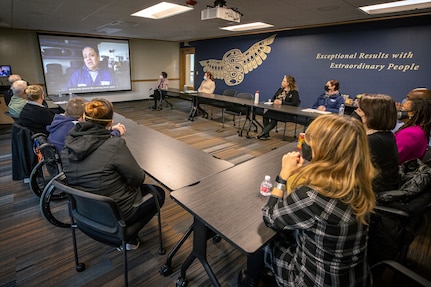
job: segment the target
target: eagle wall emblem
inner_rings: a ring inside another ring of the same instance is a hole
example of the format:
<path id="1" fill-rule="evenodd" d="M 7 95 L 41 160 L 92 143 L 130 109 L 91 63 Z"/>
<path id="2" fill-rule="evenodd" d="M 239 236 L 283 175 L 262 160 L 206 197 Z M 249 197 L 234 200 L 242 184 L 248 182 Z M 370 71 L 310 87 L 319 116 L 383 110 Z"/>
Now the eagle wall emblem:
<path id="1" fill-rule="evenodd" d="M 275 34 L 267 38 L 252 45 L 248 50 L 243 53 L 238 49 L 232 49 L 226 52 L 221 60 L 212 59 L 204 60 L 199 62 L 202 67 L 204 72 L 211 72 L 215 79 L 223 79 L 228 86 L 234 86 L 240 84 L 244 79 L 244 75 L 257 68 L 267 58 L 267 54 L 271 53 L 271 47 L 269 47 L 274 41 L 276 34 Z"/>

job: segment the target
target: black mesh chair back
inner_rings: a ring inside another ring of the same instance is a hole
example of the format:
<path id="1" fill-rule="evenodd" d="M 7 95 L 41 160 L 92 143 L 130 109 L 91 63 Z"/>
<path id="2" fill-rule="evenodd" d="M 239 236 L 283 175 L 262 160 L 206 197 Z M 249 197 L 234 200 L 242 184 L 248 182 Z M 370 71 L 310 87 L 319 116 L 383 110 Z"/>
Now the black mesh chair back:
<path id="1" fill-rule="evenodd" d="M 128 274 L 126 245 L 128 241 L 136 238 L 138 233 L 144 226 L 145 222 L 138 222 L 128 225 L 126 223 L 117 204 L 112 198 L 83 191 L 67 185 L 63 182 L 59 180 L 53 180 L 52 183 L 54 187 L 66 193 L 69 197 L 69 210 L 72 226 L 72 234 L 74 249 L 76 267 L 77 271 L 83 271 L 85 267 L 84 263 L 79 263 L 77 245 L 74 226 L 90 237 L 102 243 L 121 248 L 123 255 L 124 279 L 124 285 L 128 287 Z M 159 254 L 164 254 L 161 232 L 160 209 L 157 198 L 154 194 L 155 201 L 157 206 L 159 222 L 159 235 L 160 245 Z"/>
<path id="2" fill-rule="evenodd" d="M 222 110 L 222 125 L 224 128 L 224 112 L 233 116 L 233 125 L 236 126 L 236 117 L 238 117 L 239 124 L 238 122 L 238 125 L 240 129 L 241 127 L 241 115 L 246 115 L 248 116 L 250 112 L 250 107 L 248 106 L 237 105 L 233 104 L 230 104 Z M 240 93 L 236 94 L 236 91 L 232 90 L 225 90 L 225 92 L 229 94 L 235 92 L 235 97 L 244 99 L 248 99 L 252 100 L 254 97 L 252 94 L 248 93 Z"/>
<path id="3" fill-rule="evenodd" d="M 223 95 L 228 96 L 235 97 L 237 93 L 237 91 L 233 89 L 226 89 L 223 91 Z"/>

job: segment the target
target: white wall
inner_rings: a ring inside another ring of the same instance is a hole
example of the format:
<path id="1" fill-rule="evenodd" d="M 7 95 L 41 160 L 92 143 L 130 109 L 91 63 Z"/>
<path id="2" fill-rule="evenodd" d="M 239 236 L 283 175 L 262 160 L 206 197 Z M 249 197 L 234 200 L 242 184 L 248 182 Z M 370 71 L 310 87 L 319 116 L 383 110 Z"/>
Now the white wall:
<path id="1" fill-rule="evenodd" d="M 100 93 L 96 96 L 102 96 L 114 102 L 149 98 L 149 89 L 154 87 L 159 76 L 162 71 L 167 72 L 170 80 L 170 87 L 175 88 L 179 88 L 179 43 L 173 42 L 138 39 L 130 39 L 131 79 L 132 77 L 132 91 L 128 92 L 122 92 Z M 44 85 L 43 71 L 36 32 L 27 30 L 10 29 L 0 28 L 0 65 L 11 65 L 13 73 L 19 74 L 30 83 Z"/>

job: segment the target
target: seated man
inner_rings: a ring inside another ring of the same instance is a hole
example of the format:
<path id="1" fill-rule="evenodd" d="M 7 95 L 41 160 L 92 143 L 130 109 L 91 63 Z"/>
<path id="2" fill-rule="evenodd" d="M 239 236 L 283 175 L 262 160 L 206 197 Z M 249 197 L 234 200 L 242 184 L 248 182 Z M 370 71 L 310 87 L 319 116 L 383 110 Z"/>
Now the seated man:
<path id="1" fill-rule="evenodd" d="M 13 95 L 13 89 L 11 88 L 4 94 L 4 98 L 6 105 L 9 105 L 11 99 Z M 22 79 L 19 75 L 15 74 L 13 74 L 8 77 L 8 81 L 11 87 L 13 86 L 12 85 L 15 81 L 19 80 L 23 80 Z"/>
<path id="2" fill-rule="evenodd" d="M 14 118 L 18 119 L 23 108 L 26 105 L 27 101 L 27 96 L 25 92 L 27 88 L 27 84 L 25 81 L 21 80 L 17 80 L 12 84 L 11 88 L 13 95 L 8 105 L 9 114 Z"/>

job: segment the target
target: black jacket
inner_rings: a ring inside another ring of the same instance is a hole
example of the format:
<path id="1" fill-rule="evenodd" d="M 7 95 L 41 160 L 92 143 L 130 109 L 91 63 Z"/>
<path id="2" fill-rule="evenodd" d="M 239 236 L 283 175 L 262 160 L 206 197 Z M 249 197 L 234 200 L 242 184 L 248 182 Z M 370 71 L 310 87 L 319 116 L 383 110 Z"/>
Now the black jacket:
<path id="1" fill-rule="evenodd" d="M 113 198 L 119 206 L 126 220 L 135 212 L 138 204 L 142 199 L 141 192 L 137 192 L 135 187 L 141 186 L 145 178 L 145 174 L 134 158 L 127 146 L 125 140 L 119 137 L 112 137 L 110 131 L 99 125 L 88 122 L 78 123 L 66 138 L 65 142 L 65 146 L 61 153 L 61 157 L 64 171 L 66 175 L 68 184 L 79 187 L 80 189 Z"/>

